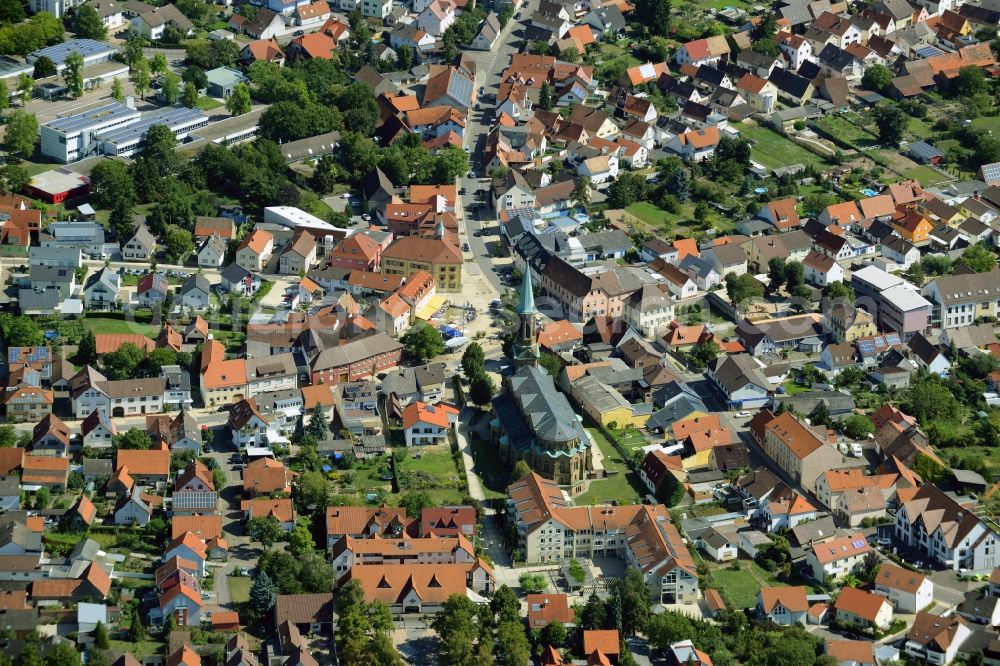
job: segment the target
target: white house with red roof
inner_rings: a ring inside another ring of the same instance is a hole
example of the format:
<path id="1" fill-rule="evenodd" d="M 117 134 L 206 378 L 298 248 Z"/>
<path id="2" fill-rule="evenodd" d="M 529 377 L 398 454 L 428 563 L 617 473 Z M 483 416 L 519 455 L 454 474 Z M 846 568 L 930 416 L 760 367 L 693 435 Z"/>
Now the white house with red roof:
<path id="1" fill-rule="evenodd" d="M 438 444 L 447 441 L 447 435 L 449 430 L 458 419 L 459 409 L 444 403 L 433 405 L 419 401 L 407 405 L 403 412 L 403 423 L 406 446 Z"/>

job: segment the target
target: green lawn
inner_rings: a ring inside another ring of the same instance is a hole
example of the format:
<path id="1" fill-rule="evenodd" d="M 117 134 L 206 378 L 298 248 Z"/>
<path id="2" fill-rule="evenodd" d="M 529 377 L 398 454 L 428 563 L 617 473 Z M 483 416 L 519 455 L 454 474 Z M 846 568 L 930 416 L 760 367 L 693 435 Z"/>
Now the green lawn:
<path id="1" fill-rule="evenodd" d="M 971 123 L 971 128 L 978 130 L 983 130 L 995 133 L 1000 133 L 1000 116 L 983 116 L 978 118 L 973 119 Z"/>
<path id="2" fill-rule="evenodd" d="M 877 137 L 866 129 L 853 122 L 851 118 L 857 118 L 856 114 L 851 114 L 850 118 L 843 115 L 838 114 L 826 116 L 816 121 L 816 125 L 823 129 L 838 139 L 856 147 L 865 147 L 877 144 Z"/>
<path id="3" fill-rule="evenodd" d="M 920 139 L 928 139 L 933 137 L 934 133 L 930 126 L 920 119 L 911 117 L 909 117 L 907 129 L 909 133 Z"/>
<path id="4" fill-rule="evenodd" d="M 223 106 L 223 102 L 207 96 L 201 96 L 197 101 L 195 107 L 201 110 L 206 111 L 212 110 Z"/>
<path id="5" fill-rule="evenodd" d="M 397 462 L 396 468 L 400 494 L 412 491 L 425 491 L 439 504 L 459 503 L 464 494 L 459 484 L 460 474 L 447 447 L 439 447 L 407 450 L 407 454 L 403 460 Z"/>
<path id="6" fill-rule="evenodd" d="M 249 593 L 252 582 L 252 578 L 248 576 L 228 576 L 230 594 L 232 602 L 237 603 L 247 602 L 249 599 Z"/>
<path id="7" fill-rule="evenodd" d="M 791 380 L 787 380 L 783 385 L 785 391 L 785 395 L 791 396 L 811 390 L 810 388 L 797 383 Z"/>
<path id="8" fill-rule="evenodd" d="M 626 47 L 622 47 L 617 44 L 606 42 L 599 42 L 599 48 L 602 59 L 606 61 L 620 58 L 624 59 L 627 67 L 633 67 L 644 63 L 630 53 Z"/>
<path id="9" fill-rule="evenodd" d="M 678 220 L 683 219 L 682 215 L 667 212 L 648 202 L 635 202 L 624 210 L 646 224 L 652 227 L 658 228 L 675 224 Z"/>
<path id="10" fill-rule="evenodd" d="M 924 187 L 929 187 L 940 183 L 949 182 L 948 178 L 929 166 L 923 165 L 908 170 L 904 172 L 904 176 L 908 179 L 915 179 Z"/>
<path id="11" fill-rule="evenodd" d="M 83 324 L 86 329 L 96 334 L 100 333 L 115 334 L 138 333 L 154 339 L 159 333 L 159 328 L 150 324 L 145 324 L 118 319 L 107 318 L 89 315 L 83 320 Z"/>
<path id="12" fill-rule="evenodd" d="M 476 473 L 480 480 L 484 493 L 488 499 L 506 497 L 505 487 L 509 479 L 509 469 L 499 461 L 497 446 L 493 445 L 487 440 L 478 438 L 469 440 Z"/>
<path id="13" fill-rule="evenodd" d="M 821 165 L 825 162 L 822 158 L 800 146 L 789 139 L 767 128 L 738 122 L 732 123 L 752 145 L 752 159 L 769 168 L 775 168 L 797 163 Z"/>
<path id="14" fill-rule="evenodd" d="M 615 500 L 621 504 L 631 504 L 640 502 L 640 495 L 632 481 L 632 473 L 619 453 L 597 428 L 588 427 L 587 430 L 603 454 L 603 466 L 609 473 L 616 472 L 605 479 L 592 482 L 588 491 L 573 499 L 576 504 L 582 506 L 605 503 Z"/>
<path id="15" fill-rule="evenodd" d="M 740 569 L 723 568 L 713 569 L 710 574 L 709 587 L 717 589 L 723 597 L 729 607 L 733 609 L 753 608 L 757 602 L 757 594 L 761 587 L 780 587 L 788 585 L 778 581 L 769 573 L 752 561 L 740 560 Z"/>
<path id="16" fill-rule="evenodd" d="M 157 641 L 147 640 L 139 642 L 110 640 L 110 649 L 120 652 L 129 652 L 137 659 L 142 660 L 148 656 L 154 656 L 162 654 L 165 648 L 165 644 Z"/>
<path id="17" fill-rule="evenodd" d="M 635 449 L 646 445 L 647 441 L 640 431 L 633 429 L 620 430 L 615 433 L 621 446 L 627 451 L 631 452 Z"/>

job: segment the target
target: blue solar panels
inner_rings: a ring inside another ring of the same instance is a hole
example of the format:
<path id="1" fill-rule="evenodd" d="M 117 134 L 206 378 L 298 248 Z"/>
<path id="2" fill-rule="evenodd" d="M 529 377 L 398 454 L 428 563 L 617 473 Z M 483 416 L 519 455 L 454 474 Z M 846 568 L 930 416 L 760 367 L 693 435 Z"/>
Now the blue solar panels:
<path id="1" fill-rule="evenodd" d="M 71 52 L 78 52 L 85 60 L 97 56 L 114 54 L 118 50 L 105 43 L 90 39 L 74 39 L 35 51 L 28 55 L 27 59 L 30 63 L 44 56 L 49 58 L 57 67 L 63 65 Z"/>
<path id="2" fill-rule="evenodd" d="M 46 362 L 50 361 L 50 348 L 44 347 L 12 347 L 8 349 L 8 362 L 11 364 L 22 364 L 29 365 L 37 363 Z"/>
<path id="3" fill-rule="evenodd" d="M 48 128 L 65 134 L 69 134 L 120 120 L 124 121 L 131 116 L 138 116 L 138 112 L 121 103 L 113 102 L 82 113 L 72 115 L 54 119 L 45 125 Z"/>
<path id="4" fill-rule="evenodd" d="M 873 342 L 870 340 L 858 340 L 857 345 L 862 354 L 872 354 L 875 350 Z"/>
<path id="5" fill-rule="evenodd" d="M 169 108 L 142 117 L 139 121 L 120 128 L 115 128 L 111 130 L 97 134 L 95 138 L 115 144 L 126 143 L 134 139 L 141 139 L 152 125 L 164 125 L 169 127 L 172 131 L 189 123 L 199 121 L 207 121 L 204 113 L 198 110 L 183 108 Z"/>

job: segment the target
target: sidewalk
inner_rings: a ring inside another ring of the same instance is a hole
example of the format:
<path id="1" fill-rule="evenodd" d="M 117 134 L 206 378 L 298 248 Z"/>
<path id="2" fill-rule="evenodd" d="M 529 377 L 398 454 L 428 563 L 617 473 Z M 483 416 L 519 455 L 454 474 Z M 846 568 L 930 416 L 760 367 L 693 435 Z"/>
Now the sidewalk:
<path id="1" fill-rule="evenodd" d="M 472 455 L 471 446 L 468 440 L 468 430 L 469 424 L 477 411 L 472 408 L 465 407 L 461 412 L 456 433 L 458 443 L 462 456 L 470 496 L 479 501 L 485 501 L 486 498 L 479 479 L 474 471 L 474 461 Z"/>

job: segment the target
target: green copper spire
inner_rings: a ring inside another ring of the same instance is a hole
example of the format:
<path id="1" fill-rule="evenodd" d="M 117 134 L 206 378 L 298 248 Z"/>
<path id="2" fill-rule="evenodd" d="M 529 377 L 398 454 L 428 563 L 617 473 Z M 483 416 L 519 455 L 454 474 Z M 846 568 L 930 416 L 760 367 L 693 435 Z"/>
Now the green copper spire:
<path id="1" fill-rule="evenodd" d="M 536 313 L 531 276 L 530 267 L 526 266 L 525 273 L 521 284 L 519 297 L 518 310 L 518 314 L 531 314 Z"/>

